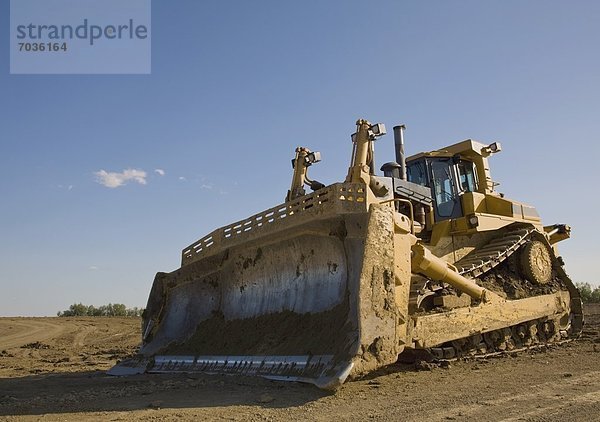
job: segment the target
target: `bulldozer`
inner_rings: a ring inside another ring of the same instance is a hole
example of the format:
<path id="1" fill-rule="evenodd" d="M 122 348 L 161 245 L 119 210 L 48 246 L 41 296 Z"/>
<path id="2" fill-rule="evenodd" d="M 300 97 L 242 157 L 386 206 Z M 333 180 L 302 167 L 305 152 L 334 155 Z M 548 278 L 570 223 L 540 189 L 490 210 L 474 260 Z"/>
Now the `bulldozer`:
<path id="1" fill-rule="evenodd" d="M 398 361 L 399 357 L 420 356 L 443 360 L 499 354 L 564 342 L 577 337 L 583 328 L 582 303 L 577 289 L 566 273 L 555 244 L 570 237 L 570 226 L 563 224 L 543 225 L 535 207 L 505 198 L 492 179 L 488 159 L 502 150 L 499 142 L 485 144 L 469 139 L 440 149 L 404 157 L 404 125 L 393 127 L 396 160 L 381 166 L 382 175 L 376 175 L 374 145 L 386 132 L 385 126 L 360 119 L 352 136 L 351 162 L 345 180 L 327 186 L 308 177 L 309 167 L 321 161 L 320 153 L 299 146 L 292 161 L 293 177 L 284 203 L 237 222 L 218 228 L 182 250 L 181 267 L 170 273 L 157 272 L 142 319 L 142 343 L 137 355 L 111 368 L 110 374 L 193 372 L 260 376 L 277 380 L 308 382 L 324 389 L 335 389 L 348 379 L 354 379 Z"/>

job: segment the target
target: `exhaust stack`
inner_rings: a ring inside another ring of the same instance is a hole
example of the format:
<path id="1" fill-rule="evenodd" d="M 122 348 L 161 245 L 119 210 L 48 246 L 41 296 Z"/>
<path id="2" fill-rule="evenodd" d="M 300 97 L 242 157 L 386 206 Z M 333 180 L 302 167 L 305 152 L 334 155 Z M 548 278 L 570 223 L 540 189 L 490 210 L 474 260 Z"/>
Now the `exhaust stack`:
<path id="1" fill-rule="evenodd" d="M 401 125 L 393 127 L 394 138 L 396 157 L 396 161 L 400 166 L 399 170 L 400 172 L 400 179 L 407 180 L 406 164 L 404 150 L 404 144 L 403 133 L 405 129 L 405 125 Z"/>

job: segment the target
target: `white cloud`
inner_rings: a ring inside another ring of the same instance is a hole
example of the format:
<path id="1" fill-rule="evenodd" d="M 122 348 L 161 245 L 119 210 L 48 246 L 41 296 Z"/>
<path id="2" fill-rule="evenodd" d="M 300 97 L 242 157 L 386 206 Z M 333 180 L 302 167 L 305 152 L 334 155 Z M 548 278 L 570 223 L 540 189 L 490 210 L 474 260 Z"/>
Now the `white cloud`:
<path id="1" fill-rule="evenodd" d="M 178 178 L 180 181 L 186 181 L 187 179 L 185 177 L 181 176 Z"/>
<path id="2" fill-rule="evenodd" d="M 109 188 L 116 188 L 125 184 L 130 181 L 136 182 L 145 186 L 147 175 L 145 171 L 136 169 L 124 169 L 121 173 L 115 172 L 109 172 L 102 170 L 95 172 L 97 182 Z"/>
<path id="3" fill-rule="evenodd" d="M 213 188 L 212 184 L 202 184 L 200 187 L 200 189 L 212 190 Z"/>
<path id="4" fill-rule="evenodd" d="M 97 266 L 93 265 L 89 267 L 89 270 L 95 271 L 99 269 Z"/>
<path id="5" fill-rule="evenodd" d="M 158 175 L 163 176 L 165 175 L 165 171 L 162 169 L 156 169 L 154 170 Z"/>

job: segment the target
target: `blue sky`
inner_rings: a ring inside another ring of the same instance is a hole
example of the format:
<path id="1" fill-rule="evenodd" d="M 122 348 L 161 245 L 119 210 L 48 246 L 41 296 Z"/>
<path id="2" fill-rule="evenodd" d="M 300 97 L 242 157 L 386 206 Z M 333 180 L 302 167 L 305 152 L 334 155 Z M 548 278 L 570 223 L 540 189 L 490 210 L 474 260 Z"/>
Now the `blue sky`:
<path id="1" fill-rule="evenodd" d="M 467 138 L 502 142 L 503 151 L 491 159 L 492 175 L 507 197 L 536 205 L 546 224 L 559 222 L 573 225 L 573 237 L 560 247 L 573 280 L 597 284 L 598 234 L 596 214 L 600 204 L 594 184 L 599 178 L 600 64 L 600 3 L 592 1 L 411 1 L 168 1 L 152 1 L 152 73 L 148 75 L 9 75 L 9 0 L 0 0 L 0 213 L 0 315 L 52 315 L 75 302 L 99 305 L 111 302 L 144 307 L 155 272 L 178 268 L 181 249 L 215 228 L 283 202 L 291 177 L 290 160 L 296 145 L 322 151 L 323 161 L 312 169 L 312 177 L 329 184 L 344 179 L 351 152 L 349 137 L 357 118 L 406 125 L 407 153 L 435 149 Z M 146 176 L 111 189 L 98 182 L 98 171 L 120 173 L 127 169 L 144 171 Z M 393 160 L 393 140 L 391 134 L 377 141 L 376 163 Z"/>

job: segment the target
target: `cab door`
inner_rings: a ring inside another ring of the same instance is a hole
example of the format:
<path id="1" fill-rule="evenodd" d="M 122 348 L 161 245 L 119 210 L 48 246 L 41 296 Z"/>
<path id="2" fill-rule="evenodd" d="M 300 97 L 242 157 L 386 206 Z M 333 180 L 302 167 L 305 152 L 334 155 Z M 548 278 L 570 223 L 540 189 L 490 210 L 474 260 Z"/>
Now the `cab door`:
<path id="1" fill-rule="evenodd" d="M 432 194 L 435 204 L 435 220 L 440 221 L 454 218 L 458 218 L 463 216 L 462 206 L 459 195 L 461 191 L 455 182 L 459 179 L 456 164 L 454 158 L 437 158 L 428 160 L 430 169 Z"/>

